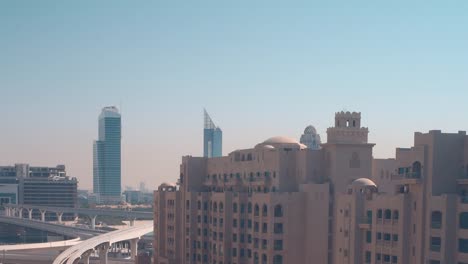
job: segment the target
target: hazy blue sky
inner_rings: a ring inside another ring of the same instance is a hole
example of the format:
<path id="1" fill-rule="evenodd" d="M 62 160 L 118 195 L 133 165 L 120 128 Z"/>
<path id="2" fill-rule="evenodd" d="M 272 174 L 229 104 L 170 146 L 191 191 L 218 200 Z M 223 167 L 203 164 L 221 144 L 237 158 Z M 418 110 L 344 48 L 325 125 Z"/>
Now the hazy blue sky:
<path id="1" fill-rule="evenodd" d="M 215 122 L 224 131 L 224 154 L 239 148 L 248 148 L 271 136 L 284 135 L 298 138 L 307 124 L 314 124 L 326 141 L 326 128 L 333 125 L 334 112 L 345 109 L 362 112 L 363 124 L 370 129 L 370 141 L 377 144 L 374 150 L 375 157 L 394 157 L 394 148 L 411 146 L 414 131 L 438 129 L 449 132 L 468 129 L 468 0 L 454 1 L 319 1 L 279 4 L 269 1 L 200 1 L 73 1 L 0 1 L 0 165 L 24 162 L 36 165 L 66 164 L 70 174 L 79 178 L 81 187 L 90 188 L 92 184 L 92 142 L 97 136 L 97 118 L 103 105 L 123 105 L 123 185 L 135 186 L 143 179 L 151 189 L 163 181 L 175 181 L 178 175 L 180 157 L 187 154 L 202 155 L 203 106 L 207 108 Z"/>

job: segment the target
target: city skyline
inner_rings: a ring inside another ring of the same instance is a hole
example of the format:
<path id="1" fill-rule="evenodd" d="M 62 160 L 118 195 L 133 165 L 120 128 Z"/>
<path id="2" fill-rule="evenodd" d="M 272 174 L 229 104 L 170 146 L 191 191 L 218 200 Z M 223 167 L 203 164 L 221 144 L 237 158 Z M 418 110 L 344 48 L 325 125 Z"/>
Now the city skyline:
<path id="1" fill-rule="evenodd" d="M 250 3 L 248 8 L 228 6 L 207 8 L 164 6 L 152 3 L 133 6 L 123 3 L 93 3 L 91 9 L 77 3 L 55 3 L 43 1 L 25 6 L 13 2 L 0 4 L 0 32 L 7 41 L 0 42 L 1 62 L 0 91 L 4 100 L 0 107 L 3 128 L 0 140 L 0 164 L 28 163 L 43 166 L 66 163 L 69 174 L 78 178 L 80 188 L 92 189 L 92 141 L 96 138 L 95 115 L 105 105 L 121 105 L 124 119 L 122 149 L 122 186 L 144 181 L 151 190 L 164 181 L 176 181 L 182 155 L 203 156 L 200 110 L 205 106 L 216 118 L 216 124 L 223 128 L 224 154 L 273 136 L 282 135 L 298 139 L 307 125 L 313 125 L 326 143 L 326 130 L 333 112 L 344 108 L 366 113 L 365 126 L 370 127 L 369 142 L 376 143 L 374 153 L 377 158 L 393 157 L 396 147 L 411 145 L 413 132 L 439 129 L 445 132 L 468 130 L 464 107 L 468 84 L 467 69 L 468 17 L 468 3 L 421 5 L 417 3 L 404 3 L 405 9 L 400 8 L 403 2 L 373 3 L 368 6 L 347 4 L 337 7 L 324 3 L 310 3 L 299 8 L 277 7 L 264 8 Z"/>

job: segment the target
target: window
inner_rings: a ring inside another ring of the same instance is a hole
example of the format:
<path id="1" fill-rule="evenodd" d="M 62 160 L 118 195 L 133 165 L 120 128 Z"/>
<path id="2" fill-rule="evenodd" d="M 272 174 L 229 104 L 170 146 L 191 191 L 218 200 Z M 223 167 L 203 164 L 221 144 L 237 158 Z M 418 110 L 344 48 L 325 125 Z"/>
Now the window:
<path id="1" fill-rule="evenodd" d="M 398 242 L 398 234 L 393 234 L 393 240 L 394 242 Z"/>
<path id="2" fill-rule="evenodd" d="M 277 251 L 283 250 L 283 241 L 281 240 L 274 240 L 274 250 Z"/>
<path id="3" fill-rule="evenodd" d="M 252 213 L 252 205 L 249 201 L 248 206 L 248 213 Z"/>
<path id="4" fill-rule="evenodd" d="M 238 207 L 237 203 L 233 203 L 233 212 L 236 213 L 237 213 L 238 209 Z"/>
<path id="5" fill-rule="evenodd" d="M 439 237 L 431 237 L 430 240 L 430 250 L 436 252 L 440 252 L 441 244 L 441 238 Z"/>
<path id="6" fill-rule="evenodd" d="M 273 264 L 283 264 L 283 257 L 280 255 L 275 255 L 273 258 Z"/>
<path id="7" fill-rule="evenodd" d="M 275 223 L 274 226 L 274 233 L 277 234 L 282 234 L 283 232 L 283 224 L 281 223 Z"/>
<path id="8" fill-rule="evenodd" d="M 383 233 L 380 232 L 376 233 L 376 240 L 382 240 L 382 234 Z"/>
<path id="9" fill-rule="evenodd" d="M 382 209 L 379 209 L 377 212 L 377 218 L 380 219 L 382 218 Z"/>
<path id="10" fill-rule="evenodd" d="M 283 215 L 283 210 L 281 205 L 276 205 L 274 209 L 274 216 L 277 217 L 282 217 Z"/>
<path id="11" fill-rule="evenodd" d="M 370 231 L 366 231 L 366 241 L 367 243 L 371 243 L 372 241 L 372 232 Z"/>
<path id="12" fill-rule="evenodd" d="M 370 251 L 366 251 L 365 254 L 365 263 L 371 263 L 371 253 Z"/>
<path id="13" fill-rule="evenodd" d="M 392 256 L 392 263 L 398 263 L 398 257 L 396 256 Z"/>
<path id="14" fill-rule="evenodd" d="M 259 216 L 259 210 L 260 212 L 259 205 L 257 204 L 255 204 L 254 211 L 254 216 Z"/>
<path id="15" fill-rule="evenodd" d="M 263 223 L 262 226 L 262 233 L 267 233 L 268 231 L 268 227 L 267 223 Z"/>
<path id="16" fill-rule="evenodd" d="M 390 220 L 391 218 L 391 210 L 390 209 L 386 209 L 384 214 L 385 220 Z"/>
<path id="17" fill-rule="evenodd" d="M 459 227 L 463 229 L 468 229 L 468 212 L 462 212 L 461 214 L 460 212 L 459 219 Z"/>
<path id="18" fill-rule="evenodd" d="M 265 217 L 268 215 L 268 208 L 266 204 L 264 204 L 262 208 L 262 216 Z"/>
<path id="19" fill-rule="evenodd" d="M 464 253 L 468 253 L 468 239 L 459 239 L 458 242 L 458 251 Z"/>
<path id="20" fill-rule="evenodd" d="M 442 225 L 442 213 L 439 211 L 433 211 L 431 214 L 431 228 L 436 229 L 440 229 Z"/>
<path id="21" fill-rule="evenodd" d="M 352 155 L 351 159 L 350 160 L 350 168 L 360 168 L 360 161 L 358 153 L 354 152 Z"/>
<path id="22" fill-rule="evenodd" d="M 388 233 L 384 233 L 384 240 L 386 241 L 390 241 L 391 239 L 391 235 Z"/>
<path id="23" fill-rule="evenodd" d="M 421 163 L 418 161 L 417 161 L 413 163 L 412 168 L 412 178 L 421 178 Z"/>

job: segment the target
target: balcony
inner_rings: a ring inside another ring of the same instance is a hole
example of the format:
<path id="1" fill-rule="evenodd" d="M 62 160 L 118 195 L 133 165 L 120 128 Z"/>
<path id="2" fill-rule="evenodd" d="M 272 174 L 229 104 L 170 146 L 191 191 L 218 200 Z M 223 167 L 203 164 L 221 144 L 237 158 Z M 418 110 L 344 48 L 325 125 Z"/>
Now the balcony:
<path id="1" fill-rule="evenodd" d="M 364 229 L 370 229 L 371 227 L 372 222 L 372 218 L 369 218 L 368 217 L 360 219 L 359 224 L 358 223 L 359 228 Z"/>
<path id="2" fill-rule="evenodd" d="M 421 175 L 420 173 L 408 172 L 407 173 L 403 173 L 394 175 L 391 176 L 391 179 L 395 181 L 399 181 L 400 184 L 417 184 L 421 183 Z"/>

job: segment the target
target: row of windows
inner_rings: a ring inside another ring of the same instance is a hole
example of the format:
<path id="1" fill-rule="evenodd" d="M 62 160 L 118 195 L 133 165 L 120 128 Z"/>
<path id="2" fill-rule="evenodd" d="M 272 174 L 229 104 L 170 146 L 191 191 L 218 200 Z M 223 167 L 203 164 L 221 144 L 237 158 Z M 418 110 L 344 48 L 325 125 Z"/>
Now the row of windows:
<path id="1" fill-rule="evenodd" d="M 209 209 L 214 212 L 224 212 L 224 203 L 222 202 L 216 203 L 218 202 L 203 202 L 203 210 L 206 211 Z M 260 216 L 260 206 L 256 203 L 253 208 L 250 201 L 247 205 L 247 212 L 250 213 L 254 212 L 254 216 Z M 240 210 L 240 213 L 245 213 L 245 204 L 241 203 L 239 207 L 237 203 L 232 203 L 232 209 L 233 213 L 238 213 Z M 283 209 L 281 205 L 277 204 L 274 208 L 274 217 L 283 217 Z M 261 212 L 261 216 L 268 216 L 268 206 L 265 204 L 263 204 Z M 197 209 L 200 210 L 202 209 L 202 205 L 201 201 L 197 201 Z M 186 202 L 186 209 L 189 210 L 190 208 L 190 202 L 188 199 Z"/>
<path id="2" fill-rule="evenodd" d="M 384 209 L 381 209 L 377 210 L 377 219 L 382 219 L 382 218 L 386 220 L 392 220 L 390 219 L 398 220 L 399 218 L 399 212 L 398 210 L 394 210 L 392 213 L 392 210 L 388 209 L 382 210 Z"/>
<path id="3" fill-rule="evenodd" d="M 268 258 L 266 254 L 262 254 L 260 258 L 260 256 L 258 252 L 254 252 L 252 255 L 252 251 L 248 248 L 247 250 L 242 248 L 239 250 L 239 254 L 237 252 L 238 252 L 236 248 L 233 248 L 231 252 L 233 257 L 237 257 L 238 255 L 242 258 L 247 258 L 251 259 L 253 256 L 254 262 L 254 264 L 268 264 Z M 203 258 L 201 254 L 195 254 L 195 252 L 192 256 L 192 260 L 195 262 L 209 263 L 208 260 L 208 255 L 204 253 Z M 272 264 L 283 264 L 283 259 L 282 255 L 277 255 L 273 256 Z M 222 260 L 218 262 L 214 261 L 211 263 L 216 264 L 223 264 Z"/>
<path id="4" fill-rule="evenodd" d="M 222 179 L 226 180 L 229 178 L 231 179 L 235 177 L 235 178 L 240 179 L 241 177 L 241 173 L 235 173 L 237 174 L 230 173 L 229 175 L 227 174 L 219 174 L 207 175 L 206 178 L 209 179 Z M 252 178 L 256 177 L 258 178 L 262 176 L 266 177 L 270 177 L 271 176 L 271 172 L 267 171 L 263 172 L 258 172 L 254 173 L 252 172 L 248 174 L 249 179 L 254 179 Z M 275 177 L 276 179 L 276 171 L 274 171 L 272 175 L 274 179 Z M 243 178 L 245 179 L 247 178 L 247 174 L 245 173 L 243 173 Z"/>
<path id="5" fill-rule="evenodd" d="M 380 262 L 379 263 L 383 261 L 385 263 L 398 263 L 398 258 L 397 256 L 393 256 L 386 254 L 377 253 L 375 256 L 376 262 Z M 372 255 L 370 251 L 366 251 L 365 254 L 365 263 L 371 263 L 371 257 Z"/>
<path id="6" fill-rule="evenodd" d="M 283 234 L 284 232 L 284 228 L 282 223 L 275 223 L 273 227 L 273 233 L 276 234 Z M 268 227 L 267 223 L 263 223 L 262 226 L 262 230 L 261 228 L 262 233 L 268 233 Z M 254 226 L 254 232 L 258 233 L 260 230 L 259 223 L 255 221 Z M 210 235 L 215 241 L 217 236 L 216 237 L 217 232 L 213 231 L 210 231 Z M 208 230 L 207 228 L 203 228 L 203 236 L 208 236 Z M 197 235 L 200 236 L 202 235 L 202 230 L 201 228 L 197 228 Z M 219 232 L 219 239 L 222 240 L 223 234 L 222 232 Z M 241 242 L 243 242 L 243 234 L 241 234 Z M 251 223 L 248 228 L 250 229 L 252 228 Z M 250 236 L 252 235 L 247 235 Z"/>
<path id="7" fill-rule="evenodd" d="M 384 233 L 380 232 L 376 232 L 376 241 L 386 241 L 391 242 L 389 241 L 398 242 L 398 234 Z M 367 231 L 366 234 L 366 242 L 368 243 L 372 243 L 372 233 L 371 231 Z"/>

